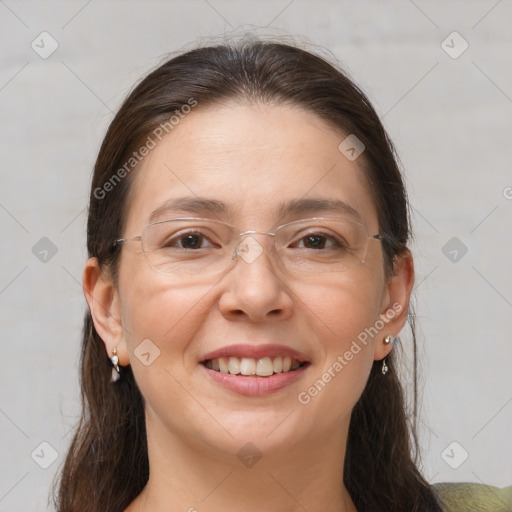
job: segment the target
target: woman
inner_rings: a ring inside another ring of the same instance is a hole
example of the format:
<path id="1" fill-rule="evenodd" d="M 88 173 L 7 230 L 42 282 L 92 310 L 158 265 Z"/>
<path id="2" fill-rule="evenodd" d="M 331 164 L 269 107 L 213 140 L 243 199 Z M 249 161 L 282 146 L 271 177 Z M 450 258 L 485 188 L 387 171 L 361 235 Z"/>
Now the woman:
<path id="1" fill-rule="evenodd" d="M 199 48 L 169 60 L 144 79 L 127 98 L 108 129 L 95 166 L 90 199 L 87 262 L 82 282 L 89 307 L 85 320 L 81 367 L 83 413 L 63 469 L 56 503 L 58 511 L 117 511 L 232 510 L 441 511 L 441 499 L 419 472 L 412 454 L 416 452 L 395 364 L 398 336 L 406 323 L 414 278 L 406 194 L 392 145 L 366 96 L 341 72 L 320 57 L 295 47 L 273 42 L 248 42 L 236 45 Z"/>

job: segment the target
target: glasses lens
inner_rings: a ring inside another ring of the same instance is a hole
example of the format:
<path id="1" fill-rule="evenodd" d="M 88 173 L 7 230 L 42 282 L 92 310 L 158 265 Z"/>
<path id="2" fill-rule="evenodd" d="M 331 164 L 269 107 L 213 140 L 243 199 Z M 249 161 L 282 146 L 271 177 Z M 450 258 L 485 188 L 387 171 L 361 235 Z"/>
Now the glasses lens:
<path id="1" fill-rule="evenodd" d="M 326 272 L 343 272 L 359 266 L 365 260 L 368 244 L 369 236 L 365 226 L 350 220 L 341 218 L 317 218 L 303 221 L 298 221 L 282 226 L 277 233 L 276 245 L 286 268 L 293 272 L 321 273 Z"/>
<path id="2" fill-rule="evenodd" d="M 178 276 L 197 276 L 202 277 L 209 276 L 222 272 L 229 264 L 229 249 L 234 238 L 233 228 L 219 221 L 200 219 L 172 219 L 148 225 L 142 233 L 142 247 L 145 255 L 152 266 L 160 272 L 174 274 Z"/>

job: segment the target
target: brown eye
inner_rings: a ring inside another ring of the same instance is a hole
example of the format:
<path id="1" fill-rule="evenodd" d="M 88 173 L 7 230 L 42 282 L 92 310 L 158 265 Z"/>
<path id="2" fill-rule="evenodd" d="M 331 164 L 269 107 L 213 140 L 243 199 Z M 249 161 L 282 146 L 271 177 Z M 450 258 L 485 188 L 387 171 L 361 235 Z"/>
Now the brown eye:
<path id="1" fill-rule="evenodd" d="M 304 242 L 304 245 L 309 248 L 316 249 L 321 249 L 325 248 L 326 241 L 326 237 L 325 237 L 321 235 L 309 235 L 303 238 Z"/>
<path id="2" fill-rule="evenodd" d="M 203 249 L 213 245 L 208 238 L 204 235 L 198 232 L 189 232 L 183 234 L 172 236 L 174 237 L 168 237 L 161 246 L 162 248 L 167 249 L 176 248 L 188 250 L 192 250 Z"/>
<path id="3" fill-rule="evenodd" d="M 199 234 L 189 234 L 178 239 L 178 246 L 187 249 L 192 249 L 201 248 L 201 243 L 205 237 Z"/>
<path id="4" fill-rule="evenodd" d="M 298 244 L 299 248 L 302 242 L 303 245 L 301 246 L 307 249 L 319 250 L 337 248 L 343 248 L 347 246 L 338 240 L 334 237 L 326 234 L 320 233 L 312 233 L 302 237 Z"/>

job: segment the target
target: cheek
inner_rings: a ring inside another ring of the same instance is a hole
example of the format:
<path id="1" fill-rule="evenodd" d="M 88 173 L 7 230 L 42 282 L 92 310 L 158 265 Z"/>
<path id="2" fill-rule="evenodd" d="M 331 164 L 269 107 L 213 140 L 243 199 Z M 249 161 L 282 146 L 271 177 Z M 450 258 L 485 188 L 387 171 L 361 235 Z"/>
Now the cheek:
<path id="1" fill-rule="evenodd" d="M 165 423 L 181 430 L 181 436 L 187 436 L 187 418 L 197 416 L 196 404 L 185 390 L 190 388 L 192 378 L 197 362 L 194 358 L 195 350 L 190 350 L 197 333 L 204 321 L 205 312 L 208 307 L 208 287 L 177 287 L 171 283 L 167 277 L 157 275 L 151 270 L 145 272 L 139 268 L 139 273 L 127 281 L 125 290 L 121 292 L 124 298 L 122 308 L 131 367 L 138 386 L 146 401 L 146 412 L 158 417 L 166 418 Z M 180 420 L 172 419 L 166 416 L 175 408 L 180 411 Z M 201 418 L 205 422 L 209 418 Z"/>
<path id="2" fill-rule="evenodd" d="M 371 329 L 380 317 L 381 280 L 371 267 L 366 267 L 348 277 L 336 281 L 330 284 L 326 283 L 321 287 L 321 292 L 312 295 L 311 289 L 297 290 L 297 294 L 302 297 L 309 310 L 304 311 L 310 320 L 310 332 L 314 332 L 320 356 L 310 377 L 298 397 L 298 401 L 315 417 L 322 416 L 326 424 L 335 424 L 349 414 L 364 389 L 373 363 L 374 347 L 380 336 Z"/>
<path id="3" fill-rule="evenodd" d="M 296 304 L 304 304 L 304 311 L 297 311 L 298 315 L 307 318 L 316 324 L 315 330 L 319 333 L 319 338 L 326 353 L 338 350 L 347 350 L 351 343 L 361 332 L 373 325 L 379 317 L 383 290 L 383 280 L 374 267 L 363 266 L 349 274 L 343 275 L 338 274 L 335 278 L 327 278 L 320 283 L 313 285 L 294 286 L 296 294 L 300 299 Z"/>
<path id="4" fill-rule="evenodd" d="M 122 310 L 128 345 L 130 352 L 136 356 L 138 352 L 138 346 L 145 340 L 150 340 L 160 351 L 158 358 L 160 364 L 171 363 L 175 366 L 182 364 L 184 351 L 200 325 L 199 316 L 207 298 L 208 288 L 202 287 L 177 287 L 173 284 L 168 276 L 161 276 L 150 269 L 144 271 L 139 267 L 136 273 L 126 273 L 132 276 L 127 278 L 125 288 L 120 292 L 123 297 Z M 134 359 L 134 371 L 137 372 L 138 360 Z"/>

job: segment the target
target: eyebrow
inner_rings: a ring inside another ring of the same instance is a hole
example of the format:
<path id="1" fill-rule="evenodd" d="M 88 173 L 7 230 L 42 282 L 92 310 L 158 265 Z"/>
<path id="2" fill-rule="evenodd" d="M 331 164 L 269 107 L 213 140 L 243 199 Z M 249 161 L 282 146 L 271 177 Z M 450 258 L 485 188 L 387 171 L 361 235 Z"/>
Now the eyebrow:
<path id="1" fill-rule="evenodd" d="M 201 197 L 182 197 L 170 199 L 166 201 L 151 213 L 149 219 L 150 223 L 155 222 L 165 214 L 176 214 L 187 213 L 198 214 L 231 215 L 233 212 L 233 207 L 223 202 L 218 200 Z M 360 221 L 364 220 L 357 210 L 348 204 L 338 199 L 322 198 L 302 198 L 280 203 L 276 210 L 276 217 L 281 218 L 292 215 L 326 213 L 343 214 L 352 216 Z"/>

